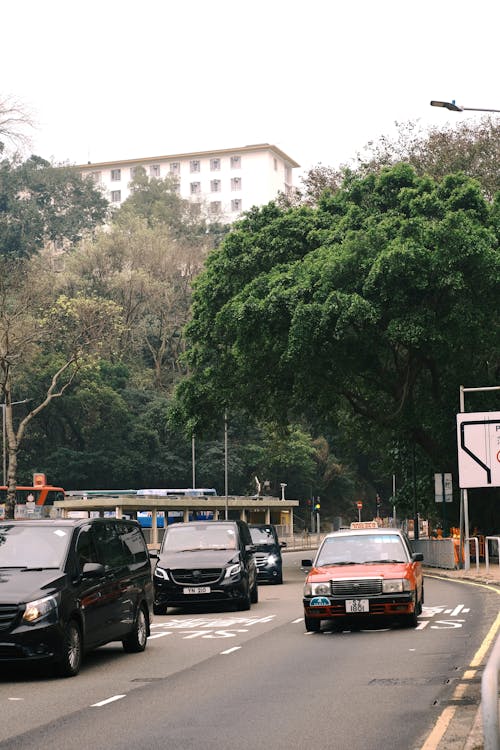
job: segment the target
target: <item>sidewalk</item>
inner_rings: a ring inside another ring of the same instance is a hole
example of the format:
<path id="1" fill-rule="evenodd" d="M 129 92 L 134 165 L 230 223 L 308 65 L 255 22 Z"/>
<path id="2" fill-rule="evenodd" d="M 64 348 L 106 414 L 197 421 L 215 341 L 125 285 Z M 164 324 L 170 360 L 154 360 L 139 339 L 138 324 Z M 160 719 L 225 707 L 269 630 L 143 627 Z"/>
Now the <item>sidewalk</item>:
<path id="1" fill-rule="evenodd" d="M 500 566 L 498 562 L 490 563 L 488 571 L 484 562 L 480 562 L 478 566 L 474 561 L 471 561 L 470 570 L 458 569 L 455 570 L 426 566 L 424 560 L 424 573 L 431 575 L 433 574 L 448 578 L 474 581 L 495 586 L 500 586 Z"/>

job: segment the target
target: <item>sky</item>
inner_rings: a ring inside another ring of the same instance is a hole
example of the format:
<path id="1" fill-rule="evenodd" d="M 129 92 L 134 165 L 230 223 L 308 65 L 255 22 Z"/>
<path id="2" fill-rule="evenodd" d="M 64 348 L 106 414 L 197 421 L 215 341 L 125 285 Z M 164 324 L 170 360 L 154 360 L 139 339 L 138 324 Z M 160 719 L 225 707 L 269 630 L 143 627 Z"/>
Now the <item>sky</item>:
<path id="1" fill-rule="evenodd" d="M 81 163 L 148 157 L 266 143 L 276 145 L 302 166 L 295 171 L 294 181 L 317 164 L 336 167 L 355 158 L 371 140 L 396 134 L 396 123 L 417 122 L 422 129 L 481 117 L 474 113 L 454 113 L 430 106 L 430 99 L 453 100 L 462 106 L 500 109 L 498 82 L 498 31 L 500 11 L 499 0 L 477 0 L 472 4 L 449 0 L 177 0 L 84 0 L 18 0 L 1 5 L 0 97 L 13 96 L 29 110 L 37 126 L 31 133 L 31 152 L 55 162 Z"/>

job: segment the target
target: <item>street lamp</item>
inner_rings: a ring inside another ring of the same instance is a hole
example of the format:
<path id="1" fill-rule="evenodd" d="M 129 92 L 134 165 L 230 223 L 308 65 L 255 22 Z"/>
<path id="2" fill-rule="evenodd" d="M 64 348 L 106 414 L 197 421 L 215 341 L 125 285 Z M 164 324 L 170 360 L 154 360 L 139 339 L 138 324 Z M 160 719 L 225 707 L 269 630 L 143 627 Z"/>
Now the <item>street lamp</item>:
<path id="1" fill-rule="evenodd" d="M 464 107 L 456 104 L 455 99 L 450 102 L 433 100 L 430 103 L 431 106 L 439 107 L 448 109 L 448 110 L 460 112 L 463 111 L 493 112 L 500 112 L 499 109 L 478 108 L 470 107 Z"/>
<path id="2" fill-rule="evenodd" d="M 0 405 L 2 408 L 2 442 L 3 452 L 2 454 L 3 460 L 2 464 L 3 468 L 3 486 L 6 486 L 6 406 L 5 402 Z M 26 403 L 33 399 L 25 399 L 20 401 L 11 402 L 11 406 Z"/>

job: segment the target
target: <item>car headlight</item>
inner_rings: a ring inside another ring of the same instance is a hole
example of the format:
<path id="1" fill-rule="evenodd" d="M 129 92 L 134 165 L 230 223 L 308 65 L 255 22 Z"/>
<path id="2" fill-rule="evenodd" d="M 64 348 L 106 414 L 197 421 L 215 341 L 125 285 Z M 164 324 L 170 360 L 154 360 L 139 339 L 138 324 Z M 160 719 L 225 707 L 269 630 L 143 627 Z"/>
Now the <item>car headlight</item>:
<path id="1" fill-rule="evenodd" d="M 267 559 L 267 564 L 273 566 L 277 564 L 278 559 L 276 555 L 272 554 L 270 554 Z"/>
<path id="2" fill-rule="evenodd" d="M 400 593 L 411 590 L 411 585 L 409 579 L 405 578 L 403 579 L 384 579 L 382 583 L 382 589 L 383 593 L 389 594 L 394 593 Z"/>
<path id="3" fill-rule="evenodd" d="M 237 563 L 230 566 L 226 569 L 224 578 L 228 578 L 239 575 L 241 573 L 242 569 L 241 563 Z"/>
<path id="4" fill-rule="evenodd" d="M 157 565 L 154 571 L 154 576 L 158 578 L 160 578 L 164 580 L 169 580 L 169 578 L 168 574 L 166 570 L 158 566 Z"/>
<path id="5" fill-rule="evenodd" d="M 330 595 L 331 593 L 331 589 L 330 582 L 322 582 L 318 583 L 306 583 L 304 586 L 304 596 Z"/>
<path id="6" fill-rule="evenodd" d="M 28 623 L 35 623 L 44 618 L 54 615 L 54 619 L 57 619 L 58 605 L 57 596 L 53 595 L 27 603 L 23 616 L 23 620 Z"/>

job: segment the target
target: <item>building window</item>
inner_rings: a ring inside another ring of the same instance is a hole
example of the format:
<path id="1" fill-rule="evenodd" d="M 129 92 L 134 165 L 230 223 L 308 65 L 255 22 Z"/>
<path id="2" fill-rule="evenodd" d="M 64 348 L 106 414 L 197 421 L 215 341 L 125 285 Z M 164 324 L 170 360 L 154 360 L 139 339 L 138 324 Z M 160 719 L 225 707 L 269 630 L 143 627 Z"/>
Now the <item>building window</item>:
<path id="1" fill-rule="evenodd" d="M 219 171 L 221 167 L 221 162 L 220 158 L 212 158 L 210 161 L 210 170 L 213 171 Z"/>
<path id="2" fill-rule="evenodd" d="M 232 169 L 239 168 L 241 167 L 241 157 L 239 156 L 231 156 L 230 161 L 230 165 Z"/>
<path id="3" fill-rule="evenodd" d="M 221 181 L 217 179 L 213 179 L 215 180 L 211 180 L 211 192 L 220 192 L 221 188 Z"/>
<path id="4" fill-rule="evenodd" d="M 210 213 L 213 214 L 219 214 L 221 211 L 221 201 L 213 201 L 211 202 L 210 203 Z"/>
<path id="5" fill-rule="evenodd" d="M 130 168 L 130 175 L 132 180 L 136 178 L 140 172 L 141 168 L 142 170 L 143 168 L 139 166 L 135 166 Z"/>
<path id="6" fill-rule="evenodd" d="M 274 164 L 274 170 L 277 171 L 278 169 L 278 161 L 275 157 L 273 160 Z"/>
<path id="7" fill-rule="evenodd" d="M 180 172 L 180 162 L 171 162 L 169 166 L 169 170 L 171 174 L 179 174 Z"/>
<path id="8" fill-rule="evenodd" d="M 231 209 L 233 212 L 237 212 L 241 211 L 242 206 L 242 202 L 241 199 L 234 199 L 232 200 L 231 201 Z"/>
<path id="9" fill-rule="evenodd" d="M 286 168 L 285 166 L 285 179 L 286 183 L 291 184 L 292 180 L 292 172 L 291 168 L 287 166 Z"/>
<path id="10" fill-rule="evenodd" d="M 94 171 L 90 173 L 90 177 L 93 181 L 93 182 L 97 184 L 101 183 L 101 171 Z"/>
<path id="11" fill-rule="evenodd" d="M 198 160 L 191 160 L 190 163 L 190 172 L 194 173 L 195 172 L 200 172 L 200 161 Z"/>
<path id="12" fill-rule="evenodd" d="M 231 178 L 231 189 L 232 191 L 241 190 L 241 178 L 237 177 L 233 178 Z"/>
<path id="13" fill-rule="evenodd" d="M 190 184 L 190 188 L 191 194 L 199 194 L 201 191 L 201 186 L 200 182 L 191 182 Z"/>
<path id="14" fill-rule="evenodd" d="M 112 169 L 111 172 L 111 181 L 120 181 L 121 179 L 121 169 Z"/>
<path id="15" fill-rule="evenodd" d="M 111 202 L 121 202 L 121 190 L 113 190 L 115 191 L 111 191 Z"/>
<path id="16" fill-rule="evenodd" d="M 152 164 L 154 165 L 150 165 L 150 176 L 153 178 L 159 178 L 160 176 L 160 165 L 158 164 Z"/>

